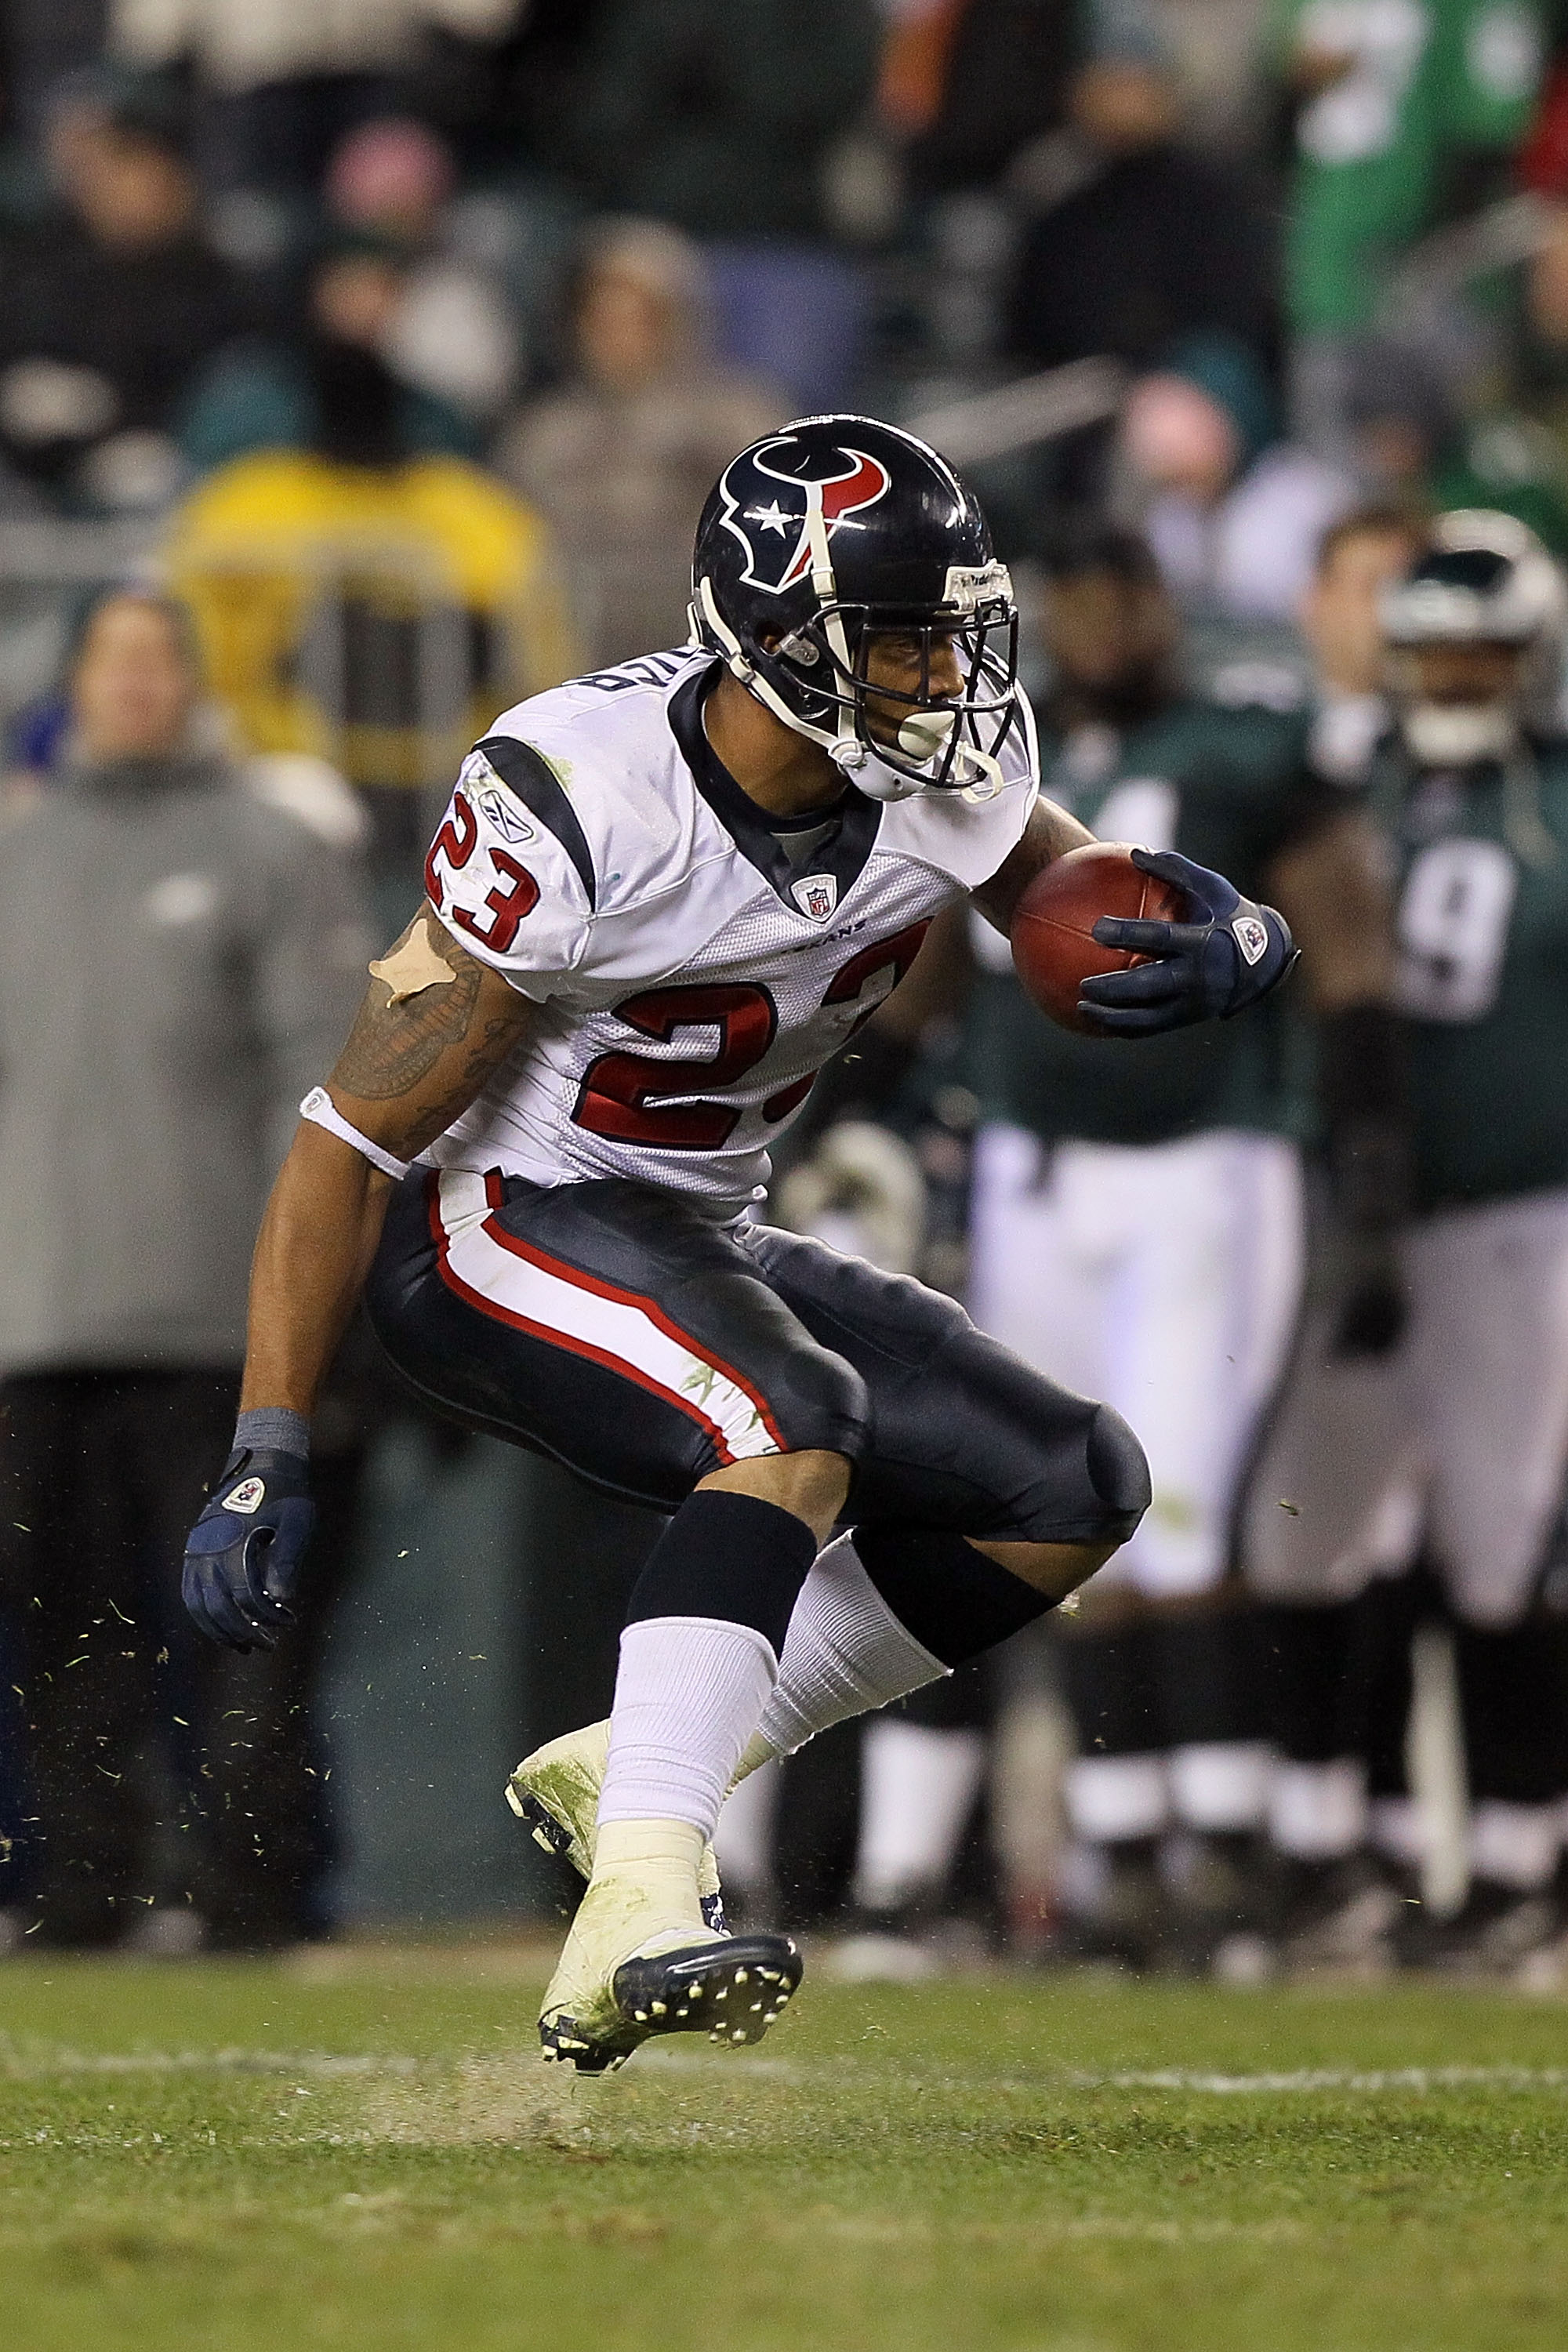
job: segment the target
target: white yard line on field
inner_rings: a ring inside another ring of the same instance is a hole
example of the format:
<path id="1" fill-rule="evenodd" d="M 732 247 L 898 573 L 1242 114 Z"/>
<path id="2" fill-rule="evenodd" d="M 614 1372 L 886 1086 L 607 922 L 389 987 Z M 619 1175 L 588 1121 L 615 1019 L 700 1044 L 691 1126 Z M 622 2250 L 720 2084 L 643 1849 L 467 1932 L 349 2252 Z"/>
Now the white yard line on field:
<path id="1" fill-rule="evenodd" d="M 747 2080 L 776 2082 L 804 2088 L 837 2081 L 850 2085 L 1014 2093 L 1092 2091 L 1164 2092 L 1222 2096 L 1293 2095 L 1339 2091 L 1370 2095 L 1403 2091 L 1424 2093 L 1481 2088 L 1524 2091 L 1568 2090 L 1568 2067 L 1478 2065 L 1411 2066 L 1381 2070 L 1319 2068 L 1249 2073 L 1172 2069 L 1096 2071 L 1054 2067 L 1028 2076 L 952 2074 L 937 2065 L 928 2072 L 894 2071 L 856 2059 L 800 2060 L 720 2053 L 668 2042 L 639 2053 L 637 2073 L 706 2073 L 730 2085 Z M 395 2053 L 342 2054 L 226 2048 L 212 2051 L 86 2053 L 74 2050 L 7 2049 L 0 2043 L 0 2081 L 40 2080 L 65 2075 L 131 2075 L 140 2074 L 216 2074 L 355 2079 L 468 2076 L 533 2070 L 534 2053 L 526 2050 L 496 2058 L 426 2057 Z"/>

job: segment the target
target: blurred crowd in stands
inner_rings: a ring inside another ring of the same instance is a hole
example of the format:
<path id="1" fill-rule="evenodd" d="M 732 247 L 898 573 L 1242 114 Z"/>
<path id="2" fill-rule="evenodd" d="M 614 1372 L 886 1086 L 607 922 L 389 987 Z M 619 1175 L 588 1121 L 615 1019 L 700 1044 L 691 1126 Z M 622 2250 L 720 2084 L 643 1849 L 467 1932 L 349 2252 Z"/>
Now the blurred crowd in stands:
<path id="1" fill-rule="evenodd" d="M 8 1242 L 1 1279 L 0 1942 L 256 1948 L 333 1926 L 330 1732 L 318 1701 L 334 1600 L 353 1577 L 367 1461 L 421 1416 L 352 1340 L 316 1435 L 322 1517 L 301 1638 L 276 1658 L 203 1655 L 177 1612 L 178 1540 L 227 1437 L 257 1208 L 300 1096 L 327 1068 L 373 953 L 418 903 L 421 856 L 462 751 L 520 696 L 684 637 L 691 534 L 702 497 L 735 449 L 788 415 L 848 406 L 926 430 L 981 489 L 1021 593 L 1028 684 L 1059 698 L 1110 623 L 1132 634 L 1128 677 L 1272 723 L 1307 710 L 1353 765 L 1381 685 L 1374 599 L 1442 508 L 1500 509 L 1568 557 L 1568 19 L 1546 0 L 13 0 L 0 21 L 0 698 L 7 811 L 0 843 L 0 1182 Z M 1300 1763 L 1318 1794 L 1271 1814 L 1258 1708 L 1231 1739 L 1248 1768 L 1073 1800 L 1073 1742 L 1135 1669 L 1110 1660 L 1074 1726 L 1068 1623 L 872 1727 L 833 1734 L 732 1807 L 722 1841 L 736 1897 L 859 1927 L 863 1964 L 919 1972 L 942 1948 L 1097 1954 L 1131 1965 L 1265 1967 L 1279 1863 L 1338 1875 L 1320 1909 L 1353 1960 L 1390 1948 L 1386 1908 L 1446 1892 L 1410 1819 L 1411 1586 L 1385 1579 L 1342 1634 L 1361 1727 Z M 966 1294 L 977 1128 L 994 1118 L 963 997 L 980 973 L 933 988 L 917 1023 L 874 1027 L 782 1160 L 769 1213 Z M 552 1661 L 516 1699 L 518 1749 L 604 1707 L 621 1593 L 655 1523 L 590 1501 L 554 1483 L 513 1566 L 525 1647 Z M 1234 1415 L 1222 1522 L 1279 1362 Z M 1510 1886 L 1542 1895 L 1559 1869 L 1555 1835 Z M 1142 1726 L 1121 1744 L 1143 1760 L 1184 1746 Z M 1418 1690 L 1449 1685 L 1416 1643 Z"/>

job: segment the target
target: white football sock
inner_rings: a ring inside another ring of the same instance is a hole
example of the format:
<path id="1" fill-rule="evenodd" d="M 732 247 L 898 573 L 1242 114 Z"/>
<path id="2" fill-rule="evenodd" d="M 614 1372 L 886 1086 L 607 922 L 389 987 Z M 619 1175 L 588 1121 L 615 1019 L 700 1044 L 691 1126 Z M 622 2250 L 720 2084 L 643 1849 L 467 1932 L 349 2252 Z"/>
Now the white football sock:
<path id="1" fill-rule="evenodd" d="M 1371 1841 L 1376 1852 L 1396 1865 L 1415 1869 L 1424 1864 L 1431 1841 L 1426 1809 L 1418 1799 L 1408 1796 L 1379 1796 L 1369 1801 L 1368 1816 Z"/>
<path id="2" fill-rule="evenodd" d="M 1176 1819 L 1185 1827 L 1197 1832 L 1231 1833 L 1258 1829 L 1265 1820 L 1273 1763 L 1272 1751 L 1266 1743 L 1231 1740 L 1186 1744 L 1171 1750 L 1168 1765 L 1171 1801 Z"/>
<path id="3" fill-rule="evenodd" d="M 941 1729 L 893 1720 L 873 1724 L 866 1734 L 862 1755 L 861 1822 L 854 1889 L 855 1901 L 864 1909 L 892 1909 L 944 1885 L 984 1773 L 989 1742 L 979 1729 Z"/>
<path id="4" fill-rule="evenodd" d="M 884 1601 L 858 1559 L 850 1535 L 844 1535 L 821 1551 L 805 1581 L 792 1614 L 775 1686 L 742 1761 L 742 1775 L 776 1755 L 790 1754 L 839 1721 L 879 1708 L 952 1671 L 915 1640 Z"/>
<path id="5" fill-rule="evenodd" d="M 1555 1802 L 1535 1805 L 1484 1799 L 1474 1803 L 1469 1823 L 1469 1859 L 1472 1874 L 1524 1892 L 1536 1892 L 1551 1880 L 1556 1866 L 1560 1844 L 1558 1811 Z"/>
<path id="6" fill-rule="evenodd" d="M 1082 1842 L 1093 1843 L 1153 1836 L 1165 1828 L 1169 1809 L 1164 1758 L 1156 1752 L 1127 1755 L 1079 1757 L 1068 1768 L 1066 1790 L 1067 1811 L 1074 1835 Z"/>
<path id="7" fill-rule="evenodd" d="M 1342 1758 L 1318 1764 L 1283 1759 L 1276 1767 L 1268 1795 L 1268 1827 L 1271 1843 L 1279 1853 L 1300 1862 L 1329 1862 L 1353 1853 L 1366 1839 L 1368 1820 L 1363 1768 L 1357 1758 Z"/>
<path id="8" fill-rule="evenodd" d="M 607 1759 L 598 1808 L 598 1822 L 662 1820 L 687 1822 L 710 1839 L 725 1792 L 773 1686 L 778 1666 L 772 1646 L 759 1631 L 733 1621 L 695 1617 L 667 1617 L 636 1621 L 623 1631 Z"/>

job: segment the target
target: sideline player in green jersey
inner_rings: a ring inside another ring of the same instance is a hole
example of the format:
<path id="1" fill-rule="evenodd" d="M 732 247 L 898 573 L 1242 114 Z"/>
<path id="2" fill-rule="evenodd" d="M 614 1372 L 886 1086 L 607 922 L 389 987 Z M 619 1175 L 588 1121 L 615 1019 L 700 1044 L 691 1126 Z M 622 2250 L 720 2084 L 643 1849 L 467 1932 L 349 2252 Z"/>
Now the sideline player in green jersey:
<path id="1" fill-rule="evenodd" d="M 1408 1596 L 1402 1581 L 1300 1589 L 1296 1517 L 1279 1505 L 1297 1496 L 1299 1480 L 1281 1455 L 1290 1443 L 1346 1465 L 1374 1464 L 1399 1439 L 1389 1368 L 1403 1321 L 1403 1289 L 1389 1245 L 1408 1207 L 1408 1144 L 1398 1083 L 1384 1084 L 1383 1108 L 1334 1122 L 1341 1156 L 1333 1202 L 1316 1197 L 1308 1297 L 1287 1378 L 1269 1412 L 1270 1458 L 1247 1484 L 1236 1548 L 1242 1570 L 1261 1608 L 1274 1762 L 1268 1819 L 1275 1862 L 1274 1946 L 1278 1964 L 1293 1969 L 1377 1967 L 1408 1884 L 1409 1804 L 1403 1762 L 1403 1711 L 1380 1685 L 1383 1672 L 1396 1685 L 1409 1660 Z M 1380 595 L 1426 548 L 1426 528 L 1405 512 L 1374 506 L 1348 516 L 1325 535 L 1300 623 L 1315 664 L 1310 751 L 1313 767 L 1353 793 L 1363 787 L 1370 757 L 1394 721 L 1385 689 Z M 1337 1495 L 1315 1497 L 1314 1533 Z M 1367 1277 L 1381 1263 L 1386 1278 L 1381 1296 Z M 1353 1072 L 1343 1054 L 1330 1080 Z M 1384 1728 L 1375 1743 L 1369 1736 L 1374 1712 Z"/>
<path id="2" fill-rule="evenodd" d="M 1565 1955 L 1550 1887 L 1560 1859 L 1564 1632 L 1551 1605 L 1551 1568 L 1568 1466 L 1568 755 L 1558 709 L 1568 604 L 1559 571 L 1529 529 L 1504 514 L 1463 509 L 1438 519 L 1432 549 L 1384 599 L 1397 722 L 1373 760 L 1369 799 L 1397 855 L 1398 997 L 1408 1017 L 1414 1223 L 1405 1250 L 1410 1324 L 1388 1380 L 1387 1432 L 1375 1457 L 1356 1461 L 1333 1443 L 1331 1423 L 1295 1406 L 1265 1465 L 1269 1491 L 1289 1493 L 1300 1512 L 1274 1541 L 1291 1553 L 1300 1591 L 1332 1600 L 1351 1581 L 1421 1557 L 1437 1580 L 1453 1622 L 1470 1794 L 1470 1895 L 1457 1918 L 1433 1930 L 1417 1912 L 1404 1948 L 1413 1960 L 1536 1976 Z"/>
<path id="3" fill-rule="evenodd" d="M 1103 1043 L 1053 1028 L 1028 1004 L 1007 963 L 976 942 L 983 972 L 970 1006 L 973 1081 L 983 1101 L 972 1223 L 971 1309 L 982 1326 L 1070 1385 L 1110 1393 L 1141 1416 L 1154 1497 L 1139 1533 L 1093 1586 L 1064 1656 L 1081 1753 L 1068 1776 L 1081 1928 L 1068 1942 L 1143 1961 L 1171 1939 L 1186 1961 L 1211 1959 L 1246 1913 L 1239 1872 L 1264 1819 L 1269 1759 L 1246 1612 L 1229 1572 L 1234 1493 L 1260 1413 L 1277 1382 L 1299 1308 L 1303 1248 L 1300 1146 L 1311 1113 L 1303 1027 L 1286 1017 L 1163 1041 L 1138 1065 Z M 1373 1072 L 1388 971 L 1386 919 L 1372 834 L 1342 793 L 1307 764 L 1308 718 L 1193 700 L 1177 682 L 1178 622 L 1144 542 L 1128 532 L 1101 529 L 1057 559 L 1047 587 L 1045 630 L 1057 683 L 1040 730 L 1048 786 L 1097 835 L 1172 849 L 1242 875 L 1288 905 L 1329 1047 Z M 1161 1882 L 1162 1843 L 1173 1829 L 1188 1833 L 1163 1850 L 1187 1859 L 1170 1907 Z"/>

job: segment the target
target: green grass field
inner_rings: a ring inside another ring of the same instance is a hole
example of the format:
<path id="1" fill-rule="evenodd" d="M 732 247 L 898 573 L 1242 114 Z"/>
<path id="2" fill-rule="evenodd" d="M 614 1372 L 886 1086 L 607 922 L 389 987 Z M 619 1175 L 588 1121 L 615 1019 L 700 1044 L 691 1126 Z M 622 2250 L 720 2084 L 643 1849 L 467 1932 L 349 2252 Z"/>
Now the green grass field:
<path id="1" fill-rule="evenodd" d="M 1489 1994 L 1427 1990 L 1242 1992 L 974 1977 L 910 1989 L 834 1987 L 817 1975 L 759 2053 L 666 2042 L 605 2082 L 578 2084 L 531 2054 L 537 1956 L 501 1949 L 359 1949 L 321 1953 L 307 1966 L 119 1966 L 28 1958 L 0 1970 L 0 2336 L 16 2352 L 430 2348 L 428 2352 L 1518 2352 L 1568 2345 L 1568 2008 Z"/>

